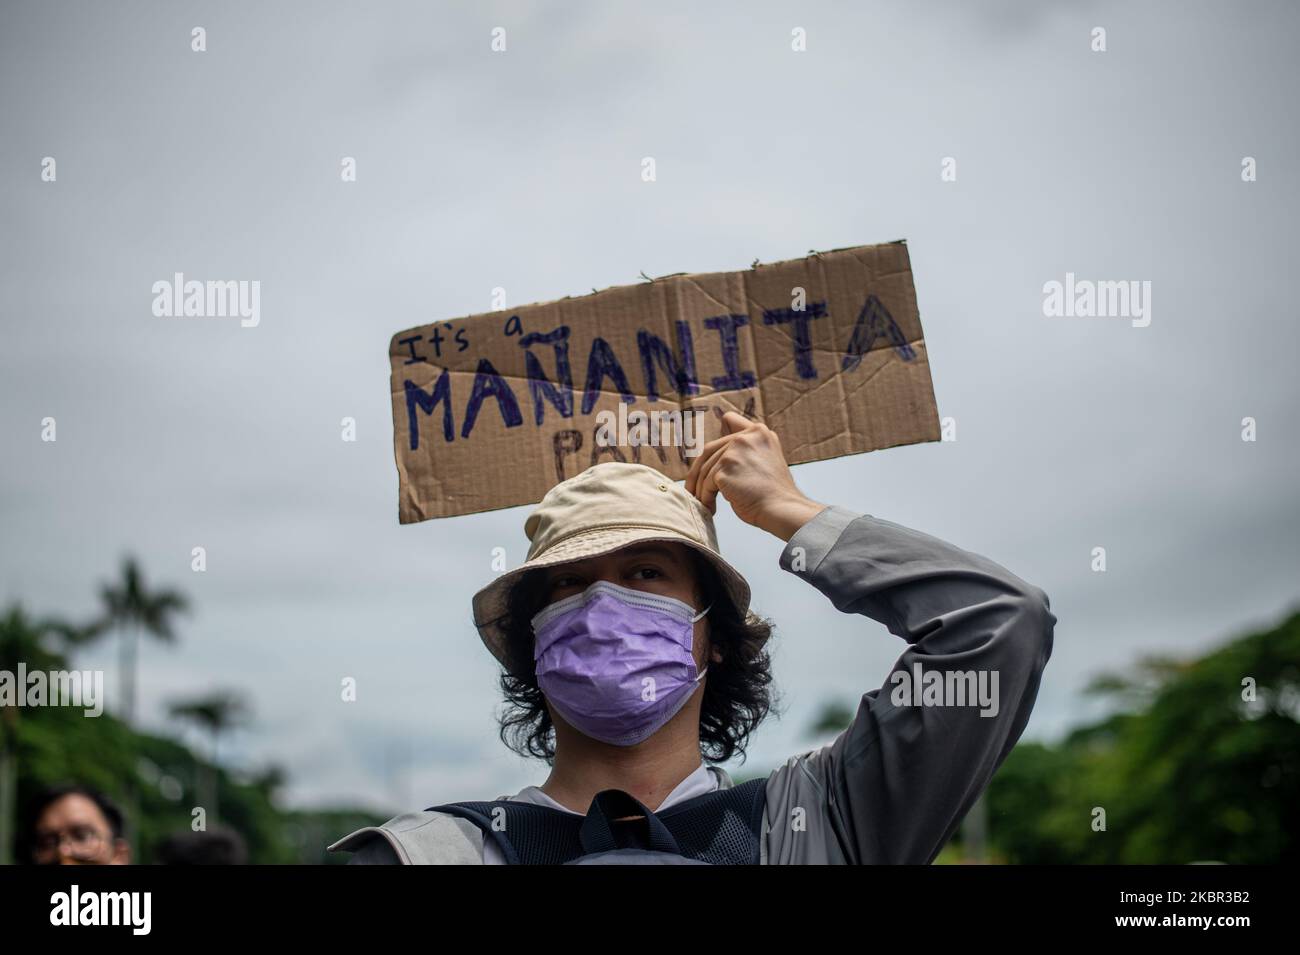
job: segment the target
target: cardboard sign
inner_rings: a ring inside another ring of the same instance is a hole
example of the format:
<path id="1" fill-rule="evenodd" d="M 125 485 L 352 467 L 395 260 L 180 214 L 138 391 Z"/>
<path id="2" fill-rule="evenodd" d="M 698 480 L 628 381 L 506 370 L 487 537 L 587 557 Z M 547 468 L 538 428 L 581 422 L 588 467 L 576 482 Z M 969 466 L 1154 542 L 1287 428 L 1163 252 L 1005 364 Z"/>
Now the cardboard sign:
<path id="1" fill-rule="evenodd" d="M 389 351 L 400 521 L 406 523 L 538 502 L 550 487 L 603 460 L 637 461 L 682 480 L 703 443 L 721 434 L 720 417 L 731 409 L 763 422 L 778 433 L 790 465 L 939 438 L 939 425 L 906 243 L 847 248 L 734 272 L 673 275 L 580 296 L 421 326 L 394 335 Z"/>

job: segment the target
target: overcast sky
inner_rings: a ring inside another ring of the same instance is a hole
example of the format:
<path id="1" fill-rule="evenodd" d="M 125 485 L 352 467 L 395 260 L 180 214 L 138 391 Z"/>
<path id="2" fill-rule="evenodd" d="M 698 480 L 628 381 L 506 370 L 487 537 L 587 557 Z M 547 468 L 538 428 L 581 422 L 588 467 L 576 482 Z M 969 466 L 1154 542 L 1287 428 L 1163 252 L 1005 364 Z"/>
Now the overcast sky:
<path id="1" fill-rule="evenodd" d="M 955 419 L 957 439 L 800 466 L 794 475 L 807 495 L 917 528 L 993 558 L 1047 592 L 1060 623 L 1027 738 L 1053 739 L 1098 711 L 1078 693 L 1091 676 L 1156 652 L 1194 652 L 1280 617 L 1300 596 L 1295 292 L 1300 145 L 1295 118 L 1297 8 L 1290 3 L 1025 3 L 319 4 L 6 3 L 0 13 L 0 329 L 0 598 L 39 613 L 85 618 L 126 552 L 138 555 L 151 582 L 183 588 L 195 604 L 175 648 L 146 644 L 141 657 L 140 713 L 148 728 L 171 733 L 166 701 L 220 687 L 246 691 L 257 719 L 227 750 L 232 766 L 284 765 L 294 804 L 366 803 L 382 811 L 498 796 L 544 780 L 546 767 L 515 758 L 496 739 L 496 667 L 471 626 L 469 596 L 491 578 L 491 548 L 523 560 L 526 507 L 399 527 L 386 350 L 393 331 L 490 309 L 495 286 L 518 305 L 681 271 L 724 271 L 850 245 L 907 239 L 940 413 Z M 786 711 L 756 734 L 746 772 L 764 770 L 817 742 L 806 731 L 821 704 L 878 687 L 904 645 L 873 620 L 839 614 L 816 590 L 777 567 L 782 543 L 738 521 L 721 507 L 720 542 L 779 626 L 773 659 Z M 261 324 L 154 317 L 152 284 L 179 271 L 192 278 L 261 281 Z M 1043 285 L 1070 272 L 1083 279 L 1151 281 L 1151 321 L 1044 317 Z M 113 646 L 81 656 L 116 689 Z M 357 678 L 358 702 L 340 701 L 342 677 Z M 356 157 L 357 182 L 340 182 L 342 157 Z M 190 571 L 194 546 L 207 548 L 207 572 Z M 357 419 L 357 442 L 340 440 L 342 417 Z M 1242 182 L 1242 157 L 1256 158 L 1258 181 Z M 206 28 L 207 52 L 191 51 L 193 27 Z M 1092 28 L 1106 28 L 1106 52 L 1090 50 Z M 57 419 L 57 442 L 41 441 L 43 418 Z M 656 158 L 657 182 L 641 181 L 644 156 Z M 807 30 L 807 52 L 791 51 L 791 30 Z M 1258 441 L 1240 439 L 1245 416 L 1257 419 Z M 1107 548 L 1107 572 L 1090 570 L 1096 546 Z M 956 159 L 957 181 L 940 181 L 944 157 Z M 490 50 L 493 28 L 505 29 L 507 52 Z M 57 181 L 41 181 L 43 158 L 56 159 Z"/>

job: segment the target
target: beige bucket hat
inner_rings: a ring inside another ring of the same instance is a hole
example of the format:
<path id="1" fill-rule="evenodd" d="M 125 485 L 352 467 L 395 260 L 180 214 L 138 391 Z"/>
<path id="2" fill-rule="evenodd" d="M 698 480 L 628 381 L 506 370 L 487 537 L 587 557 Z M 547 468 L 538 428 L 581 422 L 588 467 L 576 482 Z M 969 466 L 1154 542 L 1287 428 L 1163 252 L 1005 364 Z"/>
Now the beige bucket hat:
<path id="1" fill-rule="evenodd" d="M 713 563 L 742 620 L 749 610 L 750 587 L 741 574 L 721 557 L 711 512 L 683 486 L 647 465 L 604 461 L 551 488 L 524 524 L 530 547 L 524 564 L 503 574 L 475 594 L 472 601 L 474 621 L 484 643 L 499 661 L 505 663 L 505 634 L 501 624 L 506 615 L 508 591 L 527 570 L 603 555 L 634 543 L 654 541 L 677 542 L 691 547 Z"/>

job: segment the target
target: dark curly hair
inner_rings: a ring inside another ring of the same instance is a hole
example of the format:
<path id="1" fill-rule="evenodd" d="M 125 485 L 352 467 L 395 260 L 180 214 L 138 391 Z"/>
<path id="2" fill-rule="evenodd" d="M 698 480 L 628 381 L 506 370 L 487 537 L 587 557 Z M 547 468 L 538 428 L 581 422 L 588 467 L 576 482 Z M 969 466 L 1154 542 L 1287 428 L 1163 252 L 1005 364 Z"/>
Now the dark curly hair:
<path id="1" fill-rule="evenodd" d="M 742 619 L 713 565 L 694 548 L 687 548 L 694 565 L 696 582 L 705 604 L 712 605 L 707 615 L 709 651 L 718 650 L 722 662 L 710 662 L 701 706 L 699 731 L 702 757 L 711 762 L 724 763 L 739 754 L 743 759 L 748 738 L 773 707 L 771 665 L 765 642 L 773 630 L 772 622 L 752 614 Z M 500 718 L 500 736 L 504 744 L 519 755 L 538 757 L 551 764 L 555 755 L 555 728 L 536 679 L 531 618 L 544 606 L 547 594 L 547 569 L 527 571 L 509 591 L 504 621 L 506 667 L 499 679 L 506 703 Z"/>

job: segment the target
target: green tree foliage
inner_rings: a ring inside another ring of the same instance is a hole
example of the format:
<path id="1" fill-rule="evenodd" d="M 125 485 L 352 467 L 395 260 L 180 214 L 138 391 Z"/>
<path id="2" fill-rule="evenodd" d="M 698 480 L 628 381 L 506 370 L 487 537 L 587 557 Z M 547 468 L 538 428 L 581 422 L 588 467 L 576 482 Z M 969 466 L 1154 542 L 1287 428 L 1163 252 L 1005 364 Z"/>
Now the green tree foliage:
<path id="1" fill-rule="evenodd" d="M 1211 860 L 1232 863 L 1296 862 L 1300 846 L 1300 612 L 1273 629 L 1241 637 L 1198 659 L 1150 658 L 1127 674 L 1107 674 L 1092 682 L 1089 692 L 1111 700 L 1117 711 L 1107 719 L 1075 731 L 1058 745 L 1022 744 L 1016 747 L 992 782 L 989 791 L 992 841 L 1007 861 L 1023 863 L 1186 863 Z M 1097 808 L 1105 811 L 1105 831 L 1093 828 Z M 1255 699 L 1244 699 L 1253 680 Z"/>
<path id="2" fill-rule="evenodd" d="M 155 849 L 164 836 L 191 829 L 193 807 L 205 780 L 216 788 L 222 823 L 238 831 L 247 843 L 251 863 L 342 863 L 345 856 L 325 853 L 324 847 L 346 832 L 383 819 L 365 810 L 340 809 L 312 812 L 286 810 L 277 806 L 277 795 L 285 780 L 283 772 L 274 766 L 246 776 L 231 773 L 175 740 L 135 731 L 109 711 L 90 719 L 81 708 L 58 706 L 0 708 L 0 780 L 9 766 L 15 790 L 8 798 L 0 831 L 13 831 L 17 813 L 41 788 L 73 782 L 98 788 L 121 804 L 132 803 L 139 839 L 137 862 L 152 863 Z M 75 668 L 64 651 L 84 643 L 83 630 L 32 618 L 16 605 L 0 616 L 0 668 L 15 674 L 21 661 L 31 670 L 66 670 Z M 234 723 L 242 713 L 233 698 L 217 693 L 184 707 L 186 715 L 213 731 Z"/>

